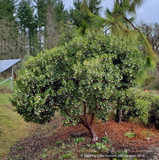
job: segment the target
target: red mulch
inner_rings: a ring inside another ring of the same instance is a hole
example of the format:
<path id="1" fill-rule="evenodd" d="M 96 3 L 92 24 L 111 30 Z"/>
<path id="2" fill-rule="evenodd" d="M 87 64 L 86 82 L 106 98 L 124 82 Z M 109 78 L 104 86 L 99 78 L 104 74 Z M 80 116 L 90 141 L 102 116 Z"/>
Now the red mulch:
<path id="1" fill-rule="evenodd" d="M 113 121 L 110 121 L 110 122 L 103 124 L 96 124 L 94 125 L 94 129 L 98 136 L 101 137 L 105 136 L 105 132 L 107 132 L 109 139 L 111 139 L 111 142 L 113 146 L 114 146 L 117 151 L 117 149 L 121 150 L 123 147 L 123 149 L 127 149 L 130 152 L 134 152 L 139 150 L 140 149 L 147 150 L 148 148 L 155 147 L 159 147 L 159 134 L 157 131 L 153 131 L 154 135 L 155 136 L 148 140 L 140 134 L 141 132 L 147 130 L 143 127 L 138 125 L 133 125 L 127 122 L 121 122 L 121 124 L 120 125 Z M 125 137 L 124 135 L 126 132 L 130 132 L 137 133 L 137 136 L 136 136 L 132 138 Z"/>
<path id="2" fill-rule="evenodd" d="M 105 132 L 106 132 L 109 138 L 109 142 L 115 150 L 116 151 L 122 151 L 126 149 L 131 156 L 131 154 L 135 155 L 141 153 L 140 151 L 146 151 L 146 152 L 152 149 L 157 148 L 159 147 L 159 131 L 152 129 L 150 130 L 152 130 L 154 134 L 153 138 L 148 140 L 140 134 L 141 132 L 145 130 L 145 128 L 141 126 L 137 125 L 133 125 L 130 123 L 126 122 L 122 122 L 120 125 L 113 121 L 109 121 L 111 122 L 105 123 L 103 124 L 99 122 L 94 124 L 93 128 L 95 132 L 99 137 L 99 139 L 105 136 Z M 55 124 L 58 123 L 58 127 L 55 129 L 57 133 L 53 134 L 50 136 L 46 137 L 47 132 L 44 132 L 44 133 L 40 135 L 36 134 L 26 138 L 24 140 L 20 141 L 14 146 L 11 148 L 10 157 L 17 155 L 24 154 L 23 158 L 24 157 L 29 154 L 30 158 L 30 159 L 34 159 L 34 153 L 42 152 L 43 149 L 54 145 L 56 141 L 62 140 L 66 141 L 70 137 L 71 133 L 76 132 L 74 133 L 81 132 L 87 132 L 87 130 L 84 126 L 80 125 L 79 125 L 75 127 L 62 127 L 62 122 L 61 124 L 62 119 L 58 119 L 50 121 L 50 126 Z M 133 138 L 129 138 L 124 136 L 125 133 L 131 131 L 137 133 L 137 136 Z M 18 151 L 17 146 L 22 146 L 24 150 L 19 150 Z M 159 153 L 155 154 L 157 155 L 159 159 Z M 90 138 L 90 142 L 91 144 L 91 140 Z M 59 123 L 60 120 L 60 125 Z"/>
<path id="3" fill-rule="evenodd" d="M 96 134 L 101 138 L 105 136 L 107 134 L 110 140 L 112 145 L 115 149 L 116 150 L 121 150 L 119 151 L 126 149 L 130 154 L 139 153 L 139 150 L 147 150 L 150 148 L 155 148 L 159 147 L 159 130 L 152 129 L 148 129 L 147 130 L 151 131 L 154 135 L 152 138 L 151 136 L 148 140 L 142 133 L 142 131 L 147 131 L 145 130 L 147 129 L 143 127 L 139 125 L 134 125 L 130 123 L 126 122 L 121 122 L 121 124 L 119 124 L 114 121 L 110 121 L 107 123 L 98 123 L 93 125 L 93 128 Z M 71 131 L 73 132 L 84 131 L 85 129 L 82 125 L 78 125 L 80 126 L 74 127 L 63 128 L 65 129 L 65 133 L 71 133 Z M 132 138 L 125 137 L 124 134 L 127 132 L 131 132 L 136 133 L 136 136 Z"/>

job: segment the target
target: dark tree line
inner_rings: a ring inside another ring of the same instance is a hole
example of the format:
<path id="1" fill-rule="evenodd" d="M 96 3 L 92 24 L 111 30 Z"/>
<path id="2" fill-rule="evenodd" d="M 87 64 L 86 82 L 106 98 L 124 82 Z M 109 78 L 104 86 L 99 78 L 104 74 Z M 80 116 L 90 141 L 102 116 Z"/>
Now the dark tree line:
<path id="1" fill-rule="evenodd" d="M 13 0 L 0 0 L 0 27 L 1 25 L 0 34 L 0 46 L 1 50 L 0 57 L 1 59 L 16 58 L 22 58 L 26 55 L 36 56 L 37 53 L 46 50 L 44 49 L 49 49 L 53 48 L 58 45 L 61 45 L 71 40 L 74 36 L 73 32 L 75 27 L 72 26 L 75 25 L 78 27 L 81 27 L 83 21 L 90 22 L 90 18 L 88 15 L 88 8 L 95 14 L 99 15 L 100 6 L 99 6 L 101 1 L 95 0 L 86 1 L 74 0 L 74 8 L 67 9 L 66 10 L 62 0 L 19 0 L 21 1 Z M 67 30 L 69 27 L 69 31 Z"/>

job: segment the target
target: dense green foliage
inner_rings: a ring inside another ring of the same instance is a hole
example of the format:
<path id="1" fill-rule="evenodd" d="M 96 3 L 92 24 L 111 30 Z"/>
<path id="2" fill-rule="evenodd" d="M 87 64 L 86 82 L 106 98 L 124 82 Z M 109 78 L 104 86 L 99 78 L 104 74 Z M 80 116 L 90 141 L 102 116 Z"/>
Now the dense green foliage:
<path id="1" fill-rule="evenodd" d="M 65 24 L 61 22 L 60 25 L 60 35 L 58 43 L 58 46 L 64 45 L 66 43 L 70 42 L 74 37 L 78 35 L 77 28 L 77 26 L 71 24 L 73 23 L 70 22 L 66 24 Z"/>
<path id="2" fill-rule="evenodd" d="M 123 120 L 129 121 L 130 118 L 133 118 L 138 117 L 141 121 L 142 123 L 146 125 L 148 122 L 148 116 L 150 108 L 150 106 L 151 102 L 146 99 L 145 100 L 143 95 L 138 95 L 141 93 L 134 92 L 133 90 L 131 91 L 133 96 L 131 105 L 129 105 L 129 106 L 126 111 L 125 109 L 123 115 Z"/>
<path id="3" fill-rule="evenodd" d="M 73 5 L 74 3 L 74 8 L 70 8 L 70 14 L 71 22 L 75 25 L 79 27 L 82 27 L 83 20 L 84 21 L 88 24 L 91 24 L 91 17 L 89 15 L 90 11 L 93 15 L 99 15 L 99 12 L 102 7 L 100 6 L 101 2 L 101 0 L 74 0 Z"/>
<path id="4" fill-rule="evenodd" d="M 152 127 L 155 123 L 155 127 L 159 129 L 159 97 L 157 96 L 153 96 L 151 99 L 151 108 L 149 112 L 148 122 L 149 122 Z"/>
<path id="5" fill-rule="evenodd" d="M 141 121 L 143 124 L 152 126 L 155 125 L 158 129 L 159 127 L 159 112 L 158 114 L 159 106 L 159 96 L 157 96 L 151 93 L 147 92 L 137 89 L 131 91 L 131 92 L 133 96 L 134 103 L 127 108 L 127 110 L 124 110 L 123 115 L 123 120 L 129 121 L 130 118 L 133 118 L 138 117 Z"/>
<path id="6" fill-rule="evenodd" d="M 152 94 L 152 95 L 147 92 L 141 92 L 137 97 L 137 98 L 142 100 L 146 102 L 144 103 L 148 103 L 147 104 L 149 103 L 149 107 L 147 105 L 143 106 L 143 110 L 146 114 L 147 112 L 147 120 L 148 124 L 152 125 L 152 127 L 155 123 L 156 127 L 159 127 L 159 111 L 158 113 L 159 107 L 159 97 L 155 95 Z"/>
<path id="7" fill-rule="evenodd" d="M 51 50 L 47 50 L 36 57 L 31 57 L 27 62 L 23 71 L 19 75 L 16 85 L 16 90 L 11 99 L 12 104 L 15 106 L 17 111 L 23 116 L 26 121 L 33 121 L 41 124 L 51 120 L 51 118 L 54 114 L 57 108 L 61 109 L 68 115 L 68 119 L 64 123 L 64 125 L 75 125 L 84 121 L 84 117 L 85 112 L 93 114 L 95 113 L 96 117 L 103 120 L 103 122 L 108 121 L 108 115 L 111 109 L 110 106 L 106 105 L 106 101 L 109 100 L 115 96 L 120 95 L 122 103 L 124 103 L 125 96 L 129 98 L 129 92 L 123 92 L 116 89 L 124 85 L 126 87 L 134 85 L 135 80 L 139 78 L 137 75 L 142 69 L 144 63 L 140 57 L 140 53 L 132 44 L 130 45 L 128 41 L 123 40 L 122 37 L 112 37 L 109 35 L 105 36 L 102 32 L 94 33 L 96 32 L 88 32 L 85 37 L 77 37 L 72 41 L 64 46 L 58 47 Z M 123 83 L 126 79 L 127 83 Z M 123 63 L 116 63 L 119 61 Z M 125 78 L 126 75 L 129 78 Z"/>
<path id="8" fill-rule="evenodd" d="M 2 20 L 4 18 L 8 19 L 6 20 L 9 21 L 15 20 L 15 19 L 13 15 L 15 11 L 15 4 L 16 0 L 1 0 L 0 3 L 0 20 Z"/>

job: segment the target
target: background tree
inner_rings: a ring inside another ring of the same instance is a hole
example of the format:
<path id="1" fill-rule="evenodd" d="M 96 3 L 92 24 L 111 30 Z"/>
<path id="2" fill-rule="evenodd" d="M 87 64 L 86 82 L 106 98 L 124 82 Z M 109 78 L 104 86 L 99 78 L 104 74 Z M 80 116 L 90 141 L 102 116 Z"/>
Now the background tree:
<path id="1" fill-rule="evenodd" d="M 141 30 L 145 35 L 152 47 L 152 48 L 155 52 L 155 53 L 159 55 L 159 25 L 156 23 L 147 24 L 145 23 L 141 23 L 141 25 L 139 26 Z M 146 50 L 142 50 L 145 48 L 141 47 L 144 48 L 141 50 L 145 51 Z"/>
<path id="2" fill-rule="evenodd" d="M 17 18 L 18 16 L 20 28 L 21 29 L 21 33 L 24 33 L 24 37 L 27 37 L 29 41 L 28 46 L 29 44 L 29 51 L 30 55 L 36 56 L 35 55 L 35 54 L 37 51 L 37 24 L 35 18 L 33 14 L 34 13 L 34 9 L 32 5 L 31 6 L 31 1 L 23 0 L 21 0 L 21 1 L 18 5 Z"/>
<path id="3" fill-rule="evenodd" d="M 47 10 L 46 19 L 46 26 L 45 30 L 44 45 L 45 49 L 50 49 L 55 47 L 55 45 L 56 47 L 59 40 L 59 27 L 58 23 L 56 19 L 56 13 L 55 9 L 53 5 L 49 5 L 51 6 L 48 6 Z"/>
<path id="4" fill-rule="evenodd" d="M 73 38 L 79 35 L 79 30 L 78 30 L 76 25 L 72 25 L 72 24 L 73 23 L 69 22 L 65 24 L 62 22 L 60 24 L 60 28 L 59 32 L 60 34 L 58 44 L 58 46 L 63 45 L 66 43 L 70 42 Z"/>
<path id="5" fill-rule="evenodd" d="M 37 25 L 38 39 L 39 46 L 38 48 L 39 52 L 43 50 L 44 49 L 44 45 L 42 44 L 42 40 L 43 42 L 46 27 L 47 19 L 47 15 L 46 15 L 48 11 L 48 4 L 52 3 L 47 1 L 49 0 L 34 0 L 35 4 L 35 7 L 37 11 L 36 13 L 36 17 L 37 21 L 36 20 Z"/>
<path id="6" fill-rule="evenodd" d="M 25 38 L 20 34 L 16 24 L 14 21 L 9 22 L 3 19 L 4 20 L 0 20 L 0 59 L 23 59 L 27 52 L 27 48 L 26 50 L 27 44 L 24 42 L 26 42 Z M 14 65 L 14 77 L 16 77 L 17 71 L 20 68 L 21 64 L 21 63 L 16 64 L 18 65 Z M 6 72 L 7 74 L 8 74 L 8 72 Z M 10 73 L 9 71 L 9 75 Z"/>
<path id="7" fill-rule="evenodd" d="M 83 20 L 84 21 L 89 24 L 90 22 L 91 24 L 91 19 L 89 15 L 89 11 L 90 12 L 95 15 L 99 15 L 100 10 L 102 7 L 100 5 L 101 1 L 99 0 L 76 0 L 73 2 L 75 9 L 71 8 L 70 11 L 71 22 L 75 25 L 79 27 L 82 27 Z"/>
<path id="8" fill-rule="evenodd" d="M 6 19 L 7 21 L 11 21 L 15 20 L 15 17 L 13 16 L 15 12 L 15 8 L 17 8 L 15 6 L 16 0 L 1 0 L 0 3 L 0 21 L 2 19 Z"/>
<path id="9" fill-rule="evenodd" d="M 95 31 L 86 33 L 86 36 L 78 37 L 64 46 L 56 47 L 51 50 L 47 50 L 36 57 L 30 57 L 26 64 L 24 69 L 19 75 L 16 85 L 16 89 L 11 99 L 12 104 L 16 107 L 16 111 L 22 115 L 26 121 L 30 121 L 42 124 L 51 120 L 51 117 L 54 116 L 55 112 L 58 108 L 64 112 L 67 116 L 64 122 L 64 126 L 82 124 L 86 127 L 92 136 L 92 141 L 97 141 L 98 137 L 92 127 L 95 118 L 101 119 L 104 123 L 108 120 L 108 116 L 112 108 L 106 103 L 114 94 L 118 95 L 116 88 L 121 86 L 124 79 L 128 81 L 127 86 L 133 86 L 135 78 L 138 78 L 138 74 L 142 68 L 143 62 L 140 56 L 140 52 L 130 42 L 117 37 L 106 36 L 101 32 L 96 33 Z M 129 97 L 128 93 L 122 95 Z M 124 77 L 123 74 L 128 76 L 128 78 Z M 118 61 L 122 61 L 122 63 L 118 63 Z"/>
<path id="10" fill-rule="evenodd" d="M 16 9 L 16 5 L 17 1 L 15 0 L 1 0 L 0 3 L 0 59 L 23 59 L 27 51 L 26 47 L 27 47 L 26 39 L 20 32 L 18 28 L 18 24 L 15 17 Z M 18 63 L 18 64 L 14 66 L 14 75 L 16 76 L 17 71 L 20 67 L 21 63 Z"/>
<path id="11" fill-rule="evenodd" d="M 11 33 L 11 27 L 14 31 L 12 23 L 15 23 L 15 19 L 13 15 L 15 10 L 15 1 L 7 0 L 1 0 L 0 3 L 0 27 L 1 25 L 0 32 L 0 59 L 4 59 L 7 58 L 6 52 L 8 52 L 8 46 L 9 48 L 11 44 L 11 43 L 8 42 L 12 36 L 9 35 L 10 31 Z M 11 26 L 10 27 L 9 22 L 12 22 Z M 9 56 L 11 55 L 10 53 Z M 5 51 L 6 49 L 7 51 Z"/>
<path id="12" fill-rule="evenodd" d="M 8 22 L 4 20 L 0 20 L 0 54 L 2 57 L 2 59 L 10 59 L 23 58 L 26 53 L 26 48 L 27 44 L 23 43 L 25 42 L 24 37 L 22 37 L 18 30 L 17 25 L 16 27 L 15 22 Z"/>
<path id="13" fill-rule="evenodd" d="M 37 14 L 36 12 L 38 28 L 39 44 L 39 51 L 46 49 L 50 49 L 56 46 L 58 42 L 59 38 L 59 31 L 60 23 L 62 22 L 65 24 L 68 18 L 68 13 L 67 9 L 64 9 L 64 5 L 62 1 L 60 0 L 34 0 L 36 4 L 35 6 L 37 9 Z"/>
<path id="14" fill-rule="evenodd" d="M 93 13 L 95 15 L 100 15 L 100 11 L 102 8 L 103 7 L 99 6 L 101 4 L 101 0 L 89 0 L 89 2 L 87 3 L 89 3 L 88 7 L 92 14 Z"/>
<path id="15" fill-rule="evenodd" d="M 56 20 L 58 23 L 59 24 L 61 22 L 66 23 L 67 22 L 69 18 L 69 14 L 67 9 L 64 9 L 64 5 L 62 0 L 57 0 L 54 7 L 55 12 Z"/>
<path id="16" fill-rule="evenodd" d="M 159 55 L 159 25 L 156 23 L 152 24 L 154 23 L 149 24 L 143 23 L 141 23 L 139 27 L 140 29 L 146 37 L 148 41 L 151 45 L 153 50 L 154 50 L 157 55 Z M 156 68 L 158 69 L 154 72 L 148 70 L 148 72 L 146 73 L 151 74 L 149 73 L 153 74 L 157 74 L 158 76 L 159 66 L 159 61 L 157 58 L 157 63 Z M 140 48 L 145 54 L 146 52 L 144 45 L 142 45 L 144 44 L 140 45 Z"/>

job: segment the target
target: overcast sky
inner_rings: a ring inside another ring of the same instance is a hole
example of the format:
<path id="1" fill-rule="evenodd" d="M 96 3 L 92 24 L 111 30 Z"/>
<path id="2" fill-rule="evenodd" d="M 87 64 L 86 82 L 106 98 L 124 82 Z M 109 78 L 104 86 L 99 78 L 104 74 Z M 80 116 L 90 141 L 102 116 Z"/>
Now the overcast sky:
<path id="1" fill-rule="evenodd" d="M 145 1 L 141 7 L 137 9 L 136 23 L 137 23 L 138 25 L 141 20 L 145 23 L 156 23 L 156 21 L 159 25 L 159 0 L 145 0 Z M 111 10 L 113 8 L 113 4 L 114 0 L 102 0 L 101 6 L 103 6 L 102 13 L 101 11 L 101 16 L 104 17 L 104 11 L 107 7 L 108 8 Z M 63 2 L 65 6 L 65 8 L 68 8 L 69 6 L 73 6 L 73 0 L 63 0 Z"/>

